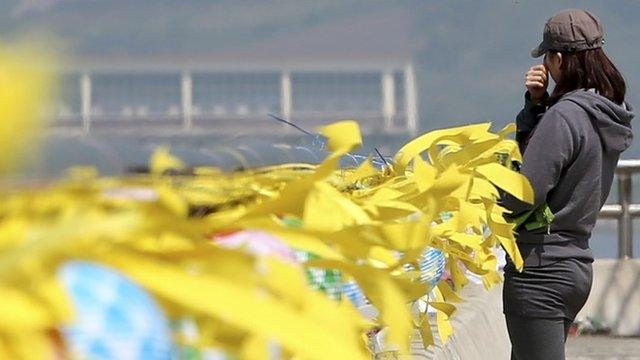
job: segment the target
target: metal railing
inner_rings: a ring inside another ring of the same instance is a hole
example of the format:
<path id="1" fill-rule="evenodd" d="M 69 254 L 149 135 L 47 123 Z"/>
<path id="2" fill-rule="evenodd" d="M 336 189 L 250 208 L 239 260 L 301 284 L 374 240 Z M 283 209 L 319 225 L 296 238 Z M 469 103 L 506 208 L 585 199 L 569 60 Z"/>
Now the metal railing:
<path id="1" fill-rule="evenodd" d="M 613 219 L 617 220 L 618 230 L 618 257 L 621 259 L 633 258 L 633 219 L 640 216 L 640 204 L 632 204 L 632 183 L 631 178 L 633 173 L 640 172 L 640 160 L 619 160 L 616 172 L 618 179 L 618 204 L 608 204 L 603 206 L 600 213 L 600 218 Z"/>
<path id="2" fill-rule="evenodd" d="M 363 131 L 406 132 L 416 137 L 418 129 L 418 106 L 417 87 L 413 65 L 409 62 L 376 63 L 350 62 L 327 64 L 304 63 L 270 64 L 239 63 L 234 65 L 211 63 L 204 65 L 189 62 L 179 63 L 151 61 L 147 63 L 138 63 L 132 60 L 110 63 L 88 63 L 65 68 L 64 96 L 56 108 L 58 112 L 53 115 L 52 129 L 64 133 L 76 132 L 89 133 L 95 129 L 123 130 L 136 125 L 147 125 L 144 129 L 167 129 L 171 132 L 178 130 L 201 132 L 209 127 L 219 133 L 224 131 L 225 125 L 231 125 L 227 131 L 237 131 L 238 119 L 246 119 L 245 130 L 274 131 L 253 126 L 249 121 L 257 119 L 263 120 L 268 113 L 277 113 L 286 120 L 312 119 L 314 126 L 334 114 L 328 114 L 324 106 L 334 107 L 335 100 L 342 104 L 347 96 L 337 96 L 335 91 L 346 87 L 342 84 L 353 76 L 357 79 L 353 92 L 367 97 L 364 105 L 357 102 L 339 108 L 335 118 L 356 118 L 364 122 Z M 244 101 L 229 100 L 225 95 L 245 92 L 247 81 L 267 86 L 269 90 L 259 89 L 240 96 Z M 262 100 L 251 101 L 251 96 L 259 96 Z M 158 88 L 156 92 L 147 92 L 148 88 Z M 162 78 L 161 85 L 152 82 Z M 264 103 L 265 96 L 269 99 Z"/>

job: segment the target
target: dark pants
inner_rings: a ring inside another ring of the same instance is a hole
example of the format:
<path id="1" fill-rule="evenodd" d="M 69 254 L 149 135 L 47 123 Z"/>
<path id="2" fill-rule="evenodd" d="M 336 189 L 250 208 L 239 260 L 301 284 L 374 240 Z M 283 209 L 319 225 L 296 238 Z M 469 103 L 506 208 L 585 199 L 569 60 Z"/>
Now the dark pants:
<path id="1" fill-rule="evenodd" d="M 509 335 L 512 346 L 511 360 L 565 360 L 565 344 L 569 329 L 573 321 L 566 318 L 543 318 L 523 317 L 515 315 L 506 315 L 506 321 Z"/>
<path id="2" fill-rule="evenodd" d="M 508 263 L 505 267 L 505 281 L 503 291 L 503 301 L 508 330 L 512 345 L 512 359 L 517 360 L 564 360 L 564 344 L 571 323 L 587 300 L 592 285 L 592 263 L 573 259 L 567 259 L 539 266 L 525 266 L 522 272 L 518 272 L 512 263 Z"/>

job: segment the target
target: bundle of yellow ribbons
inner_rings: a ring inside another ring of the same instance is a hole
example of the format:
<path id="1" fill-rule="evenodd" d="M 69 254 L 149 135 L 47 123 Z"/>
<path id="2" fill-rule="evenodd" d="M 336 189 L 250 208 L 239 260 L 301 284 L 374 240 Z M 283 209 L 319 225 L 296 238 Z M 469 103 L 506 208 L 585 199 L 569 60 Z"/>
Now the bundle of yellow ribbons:
<path id="1" fill-rule="evenodd" d="M 353 169 L 339 168 L 339 159 L 362 144 L 359 129 L 355 121 L 340 121 L 317 130 L 328 139 L 329 155 L 319 165 L 289 164 L 226 174 L 211 168 L 195 168 L 192 175 L 166 175 L 168 169 L 179 169 L 184 165 L 165 151 L 158 151 L 150 161 L 151 174 L 112 178 L 99 177 L 89 172 L 75 170 L 69 178 L 36 188 L 5 184 L 0 191 L 0 343 L 0 358 L 47 358 L 60 350 L 50 334 L 74 319 L 74 309 L 55 272 L 68 260 L 86 260 L 117 269 L 152 295 L 171 319 L 192 318 L 200 330 L 195 345 L 223 349 L 238 358 L 255 359 L 271 357 L 268 344 L 277 343 L 283 357 L 309 359 L 370 359 L 364 335 L 372 326 L 388 326 L 387 341 L 406 353 L 415 328 L 419 330 L 426 347 L 433 342 L 427 313 L 412 314 L 409 304 L 433 291 L 429 305 L 437 310 L 438 335 L 444 342 L 453 330 L 449 321 L 460 289 L 467 283 L 466 270 L 481 276 L 486 287 L 500 282 L 494 250 L 501 245 L 519 268 L 523 263 L 514 241 L 513 226 L 502 218 L 506 210 L 497 204 L 498 187 L 525 201 L 532 201 L 532 189 L 524 177 L 501 164 L 520 160 L 517 144 L 505 137 L 514 130 L 512 124 L 493 134 L 488 123 L 434 131 L 421 136 L 402 147 L 390 165 L 380 169 L 368 161 Z M 15 53 L 2 50 L 0 56 L 0 170 L 6 175 L 33 144 L 39 106 L 49 96 L 52 77 L 45 72 L 29 70 Z M 308 287 L 301 267 L 274 258 L 254 256 L 239 249 L 223 249 L 210 240 L 212 235 L 243 230 L 260 230 L 273 235 L 292 247 L 318 255 L 301 266 L 339 270 L 358 284 L 379 313 L 376 323 L 364 318 L 348 301 L 335 301 Z M 418 271 L 407 271 L 407 264 L 417 270 L 419 257 L 429 246 L 443 251 L 452 281 L 440 281 L 434 289 L 419 281 Z M 141 198 L 130 194 L 143 190 L 154 195 Z M 292 219 L 300 225 L 289 226 Z"/>

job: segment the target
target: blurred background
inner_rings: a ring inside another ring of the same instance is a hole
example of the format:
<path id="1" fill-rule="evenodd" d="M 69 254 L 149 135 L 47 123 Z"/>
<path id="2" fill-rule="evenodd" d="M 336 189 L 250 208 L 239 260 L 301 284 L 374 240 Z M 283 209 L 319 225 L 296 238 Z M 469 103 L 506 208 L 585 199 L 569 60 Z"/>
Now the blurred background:
<path id="1" fill-rule="evenodd" d="M 228 170 L 291 161 L 317 162 L 323 154 L 314 137 L 270 117 L 270 113 L 309 131 L 329 122 L 347 118 L 359 121 L 365 137 L 364 156 L 375 148 L 390 156 L 406 141 L 428 130 L 490 120 L 495 130 L 514 120 L 523 103 L 523 73 L 536 62 L 528 53 L 541 40 L 544 21 L 558 10 L 570 7 L 583 7 L 597 14 L 605 25 L 606 51 L 628 80 L 628 102 L 640 105 L 638 85 L 640 78 L 639 1 L 623 0 L 613 2 L 540 0 L 490 1 L 274 0 L 0 0 L 0 40 L 9 42 L 27 37 L 46 37 L 64 57 L 58 101 L 48 115 L 52 122 L 44 143 L 44 156 L 26 170 L 26 177 L 59 177 L 67 167 L 79 164 L 97 166 L 103 174 L 120 174 L 144 167 L 154 147 L 170 144 L 172 151 L 192 165 L 214 165 Z M 601 220 L 592 241 L 598 257 L 616 257 L 615 220 Z M 640 158 L 638 140 L 622 157 Z M 615 184 L 609 202 L 618 202 Z M 640 241 L 635 241 L 636 253 L 640 253 Z M 634 189 L 640 184 L 634 177 Z"/>

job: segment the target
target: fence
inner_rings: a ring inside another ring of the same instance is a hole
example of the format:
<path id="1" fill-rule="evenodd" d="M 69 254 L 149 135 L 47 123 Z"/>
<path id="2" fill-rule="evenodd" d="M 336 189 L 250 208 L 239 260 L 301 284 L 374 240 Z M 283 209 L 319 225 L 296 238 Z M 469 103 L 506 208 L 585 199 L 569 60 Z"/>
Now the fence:
<path id="1" fill-rule="evenodd" d="M 617 219 L 618 233 L 618 256 L 622 259 L 633 258 L 633 220 L 640 215 L 640 204 L 632 204 L 632 186 L 631 175 L 640 171 L 640 160 L 620 160 L 617 167 L 616 172 L 618 179 L 617 185 L 618 187 L 619 204 L 608 204 L 603 207 L 600 213 L 600 218 Z"/>
<path id="2" fill-rule="evenodd" d="M 365 132 L 402 132 L 416 135 L 418 122 L 416 84 L 413 66 L 408 62 L 379 63 L 371 62 L 320 64 L 307 63 L 293 64 L 221 64 L 211 63 L 185 64 L 166 62 L 137 63 L 129 61 L 99 63 L 83 63 L 67 70 L 61 81 L 60 102 L 53 110 L 53 129 L 88 133 L 97 129 L 117 130 L 133 126 L 146 126 L 146 130 L 159 129 L 178 131 L 211 130 L 217 133 L 232 132 L 240 127 L 266 132 L 273 131 L 273 126 L 261 127 L 269 112 L 310 127 L 343 118 L 355 118 L 360 121 Z"/>

